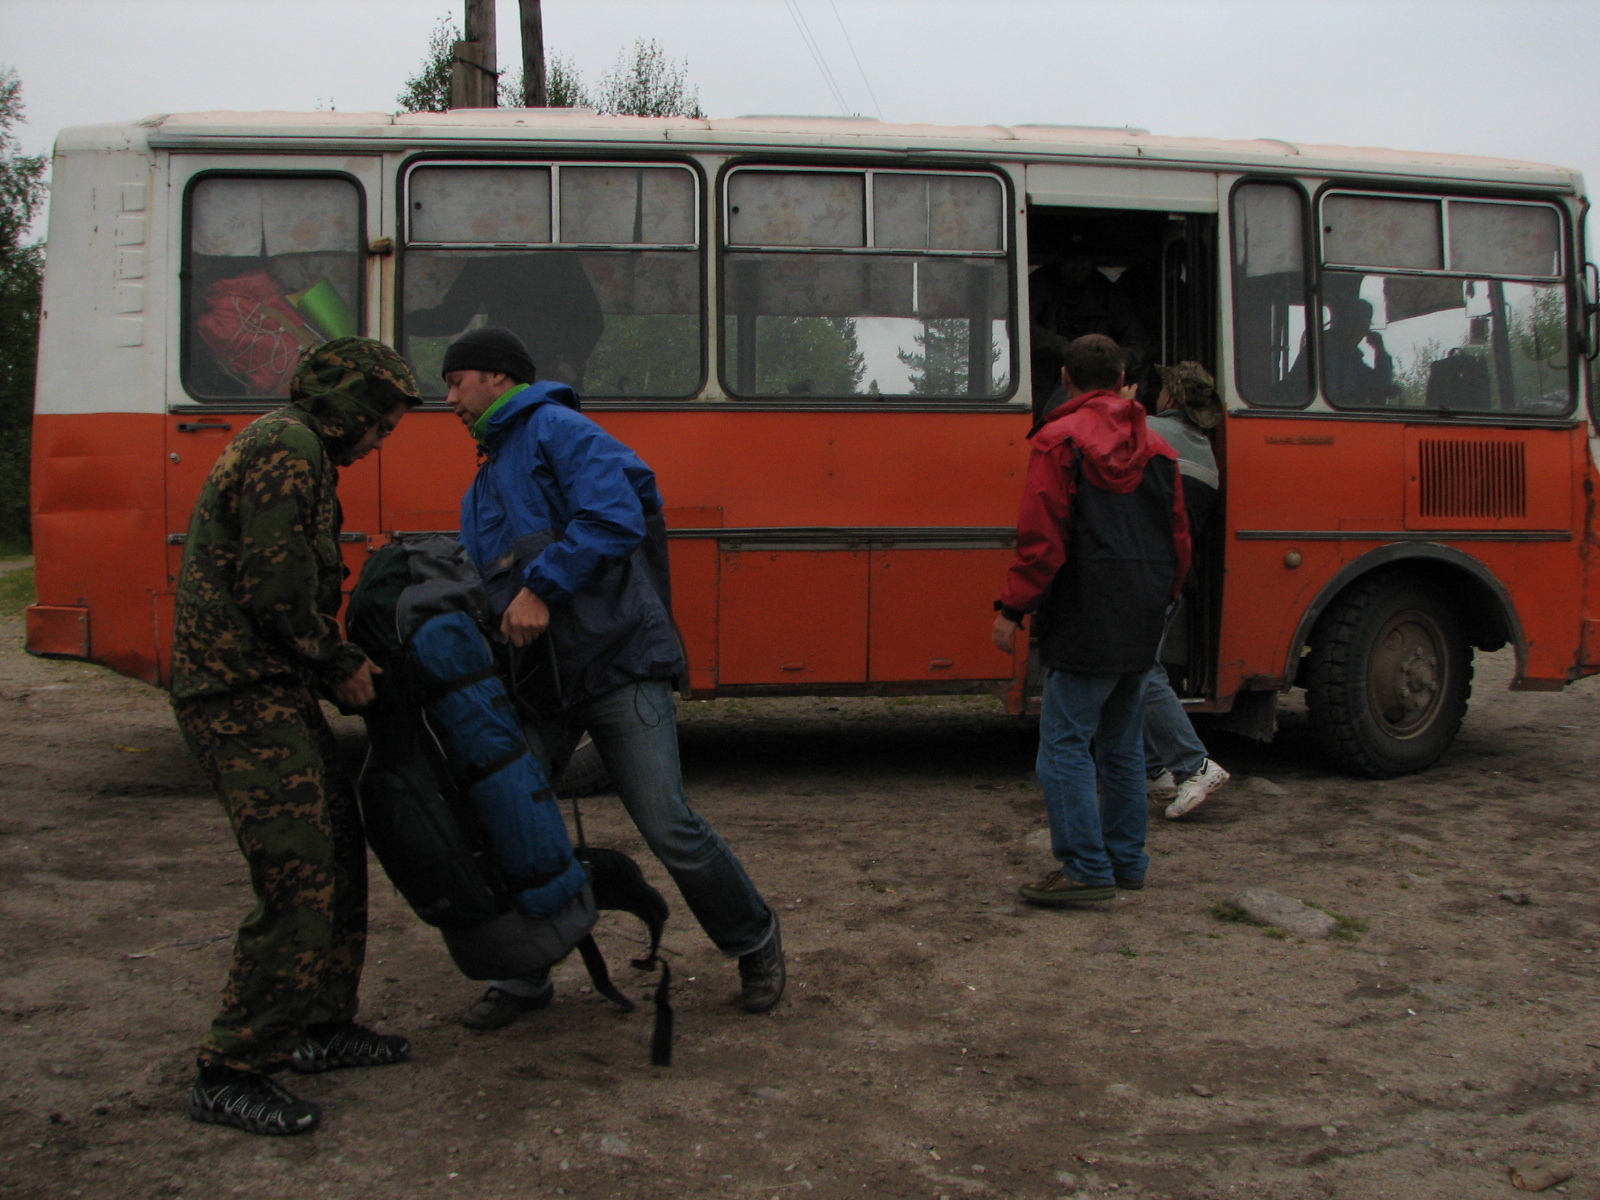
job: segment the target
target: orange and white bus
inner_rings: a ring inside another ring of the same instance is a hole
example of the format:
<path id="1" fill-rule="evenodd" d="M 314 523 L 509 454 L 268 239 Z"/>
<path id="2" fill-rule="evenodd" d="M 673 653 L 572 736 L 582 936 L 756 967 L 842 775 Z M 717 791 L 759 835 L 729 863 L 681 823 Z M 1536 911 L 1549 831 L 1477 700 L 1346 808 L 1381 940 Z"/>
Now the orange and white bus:
<path id="1" fill-rule="evenodd" d="M 197 113 L 64 131 L 55 151 L 33 461 L 38 602 L 26 616 L 31 651 L 92 660 L 157 684 L 169 665 L 172 590 L 192 503 L 218 451 L 244 424 L 281 401 L 297 350 L 326 336 L 361 332 L 397 345 L 415 364 L 431 398 L 376 455 L 344 472 L 345 554 L 352 571 L 396 532 L 454 529 L 474 447 L 442 404 L 439 357 L 452 335 L 486 321 L 522 332 L 544 375 L 575 383 L 592 415 L 655 467 L 667 500 L 676 600 L 694 696 L 996 692 L 1018 713 L 1027 705 L 1028 663 L 990 645 L 991 603 L 1008 562 L 1034 398 L 1050 390 L 1047 343 L 1066 283 L 1137 326 L 1148 361 L 1198 360 L 1214 370 L 1228 413 L 1216 436 L 1225 514 L 1200 554 L 1180 689 L 1190 707 L 1263 732 L 1282 690 L 1304 685 L 1325 744 L 1351 769 L 1379 776 L 1428 765 L 1446 749 L 1466 707 L 1473 649 L 1516 648 L 1515 688 L 1551 691 L 1600 668 L 1591 382 L 1593 269 L 1585 267 L 1583 186 L 1576 172 L 1529 163 L 1325 146 L 1164 138 L 1135 130 L 891 125 L 863 119 L 602 117 L 566 110 L 464 110 L 445 114 Z"/>

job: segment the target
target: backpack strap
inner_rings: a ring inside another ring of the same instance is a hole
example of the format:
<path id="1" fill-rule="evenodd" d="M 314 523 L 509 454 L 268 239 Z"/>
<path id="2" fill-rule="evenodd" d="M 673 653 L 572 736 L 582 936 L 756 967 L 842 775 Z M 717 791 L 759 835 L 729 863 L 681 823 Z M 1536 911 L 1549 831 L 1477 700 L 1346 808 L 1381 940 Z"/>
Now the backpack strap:
<path id="1" fill-rule="evenodd" d="M 661 977 L 654 995 L 654 1019 L 651 1043 L 651 1063 L 655 1066 L 670 1066 L 675 1025 L 674 1014 L 670 1001 L 670 965 L 664 960 L 660 960 Z M 596 991 L 626 1012 L 633 1012 L 637 1006 L 616 988 L 611 980 L 606 962 L 593 937 L 591 933 L 576 944 Z"/>

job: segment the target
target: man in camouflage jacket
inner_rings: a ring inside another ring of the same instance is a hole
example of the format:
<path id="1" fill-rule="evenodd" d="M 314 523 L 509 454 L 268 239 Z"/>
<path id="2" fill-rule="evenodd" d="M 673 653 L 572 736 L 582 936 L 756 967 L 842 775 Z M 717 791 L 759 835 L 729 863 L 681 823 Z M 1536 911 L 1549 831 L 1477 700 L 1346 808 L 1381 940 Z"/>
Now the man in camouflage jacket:
<path id="1" fill-rule="evenodd" d="M 403 1038 L 381 1036 L 354 1024 L 366 929 L 365 845 L 353 788 L 342 772 L 319 696 L 357 709 L 372 701 L 374 665 L 343 634 L 337 619 L 344 577 L 337 469 L 369 454 L 419 399 L 414 375 L 398 353 L 376 341 L 346 336 L 307 351 L 291 383 L 289 404 L 251 423 L 227 446 L 208 477 L 191 518 L 177 591 L 171 692 L 177 722 L 223 803 L 250 871 L 257 906 L 239 930 L 221 1009 L 199 1051 L 200 1073 L 189 1098 L 191 1117 L 273 1135 L 308 1131 L 321 1119 L 317 1106 L 297 1099 L 266 1077 L 286 1066 L 301 1072 L 402 1061 L 409 1049 Z"/>

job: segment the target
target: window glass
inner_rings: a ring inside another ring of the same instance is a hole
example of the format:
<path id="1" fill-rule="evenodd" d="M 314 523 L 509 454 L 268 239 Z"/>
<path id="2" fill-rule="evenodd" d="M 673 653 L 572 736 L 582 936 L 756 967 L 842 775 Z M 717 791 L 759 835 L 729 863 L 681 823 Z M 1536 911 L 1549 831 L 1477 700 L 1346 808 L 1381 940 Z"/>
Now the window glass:
<path id="1" fill-rule="evenodd" d="M 674 168 L 619 166 L 586 167 L 563 166 L 560 172 L 561 240 L 566 243 L 609 244 L 693 245 L 696 241 L 693 175 L 686 170 Z"/>
<path id="2" fill-rule="evenodd" d="M 728 181 L 729 243 L 753 249 L 730 251 L 723 260 L 723 372 L 730 393 L 743 397 L 980 399 L 1005 395 L 1012 384 L 1010 276 L 1003 238 L 1004 196 L 1000 181 L 989 175 L 761 170 L 733 172 Z M 864 220 L 868 178 L 874 203 L 870 241 Z"/>
<path id="3" fill-rule="evenodd" d="M 1232 202 L 1233 287 L 1235 311 L 1235 348 L 1237 385 L 1244 400 L 1254 406 L 1302 407 L 1311 400 L 1312 382 L 1309 364 L 1303 194 L 1293 186 L 1271 183 L 1247 183 L 1235 189 Z"/>
<path id="4" fill-rule="evenodd" d="M 998 179 L 981 176 L 929 175 L 876 172 L 873 176 L 874 246 L 881 248 L 925 249 L 967 251 L 998 251 L 1003 249 L 1003 196 Z"/>
<path id="5" fill-rule="evenodd" d="M 1557 211 L 1549 206 L 1449 201 L 1450 269 L 1454 271 L 1526 276 L 1556 277 L 1561 274 L 1561 229 Z"/>
<path id="6" fill-rule="evenodd" d="M 865 247 L 865 175 L 855 172 L 805 172 L 737 171 L 728 180 L 728 243 L 737 246 Z"/>
<path id="7" fill-rule="evenodd" d="M 1565 285 L 1437 276 L 1400 276 L 1329 271 L 1323 277 L 1322 387 L 1330 402 L 1341 407 L 1558 415 L 1571 409 L 1571 339 Z"/>
<path id="8" fill-rule="evenodd" d="M 409 240 L 413 243 L 456 244 L 517 244 L 548 243 L 551 239 L 550 202 L 550 171 L 548 167 L 480 167 L 442 166 L 418 168 L 410 173 L 407 186 Z"/>
<path id="9" fill-rule="evenodd" d="M 200 399 L 284 398 L 301 349 L 331 338 L 361 333 L 361 191 L 351 180 L 333 177 L 212 176 L 199 179 L 190 191 L 184 376 L 189 393 Z"/>
<path id="10" fill-rule="evenodd" d="M 1437 200 L 1335 194 L 1327 196 L 1322 203 L 1322 240 L 1324 261 L 1331 264 L 1399 269 L 1444 269 L 1440 207 Z"/>
<path id="11" fill-rule="evenodd" d="M 446 390 L 438 372 L 446 345 L 466 330 L 484 325 L 507 326 L 527 344 L 540 379 L 568 382 L 587 398 L 668 398 L 694 395 L 703 380 L 702 266 L 696 242 L 699 225 L 693 175 L 679 166 L 562 166 L 558 172 L 561 242 L 541 248 L 483 249 L 408 247 L 403 264 L 401 342 L 427 396 L 440 396 Z M 449 167 L 453 212 L 483 212 L 499 201 L 507 170 Z M 549 166 L 515 168 L 524 175 L 550 180 Z M 430 180 L 424 184 L 424 203 L 439 191 Z M 543 213 L 548 238 L 549 192 L 545 190 Z M 411 173 L 413 187 L 424 168 Z M 415 193 L 407 193 L 413 215 Z"/>

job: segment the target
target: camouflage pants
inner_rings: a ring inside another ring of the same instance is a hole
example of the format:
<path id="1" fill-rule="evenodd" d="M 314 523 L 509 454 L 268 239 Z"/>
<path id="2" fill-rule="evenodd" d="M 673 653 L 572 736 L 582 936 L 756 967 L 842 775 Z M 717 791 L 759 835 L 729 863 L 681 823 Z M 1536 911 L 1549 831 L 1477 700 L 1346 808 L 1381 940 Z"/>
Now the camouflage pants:
<path id="1" fill-rule="evenodd" d="M 308 1026 L 353 1020 L 366 937 L 366 849 L 353 787 L 338 763 L 333 737 L 314 694 L 297 682 L 265 679 L 222 695 L 175 701 L 177 723 L 220 797 L 249 868 L 257 905 L 239 929 L 221 1009 L 199 1051 L 201 1060 L 254 1071 L 280 1070 Z"/>

